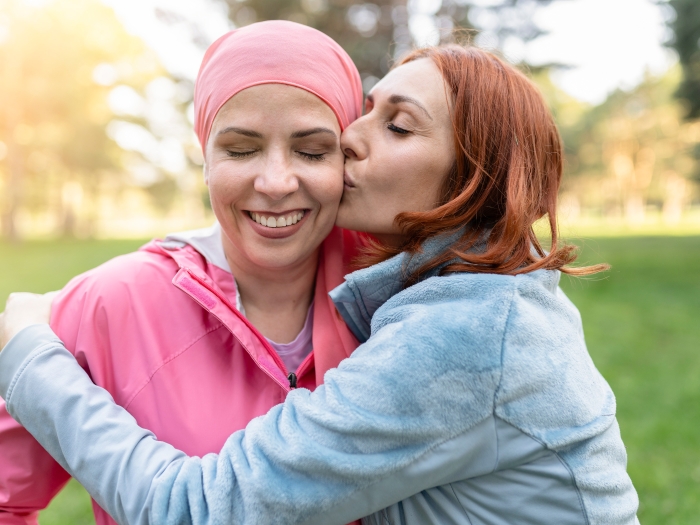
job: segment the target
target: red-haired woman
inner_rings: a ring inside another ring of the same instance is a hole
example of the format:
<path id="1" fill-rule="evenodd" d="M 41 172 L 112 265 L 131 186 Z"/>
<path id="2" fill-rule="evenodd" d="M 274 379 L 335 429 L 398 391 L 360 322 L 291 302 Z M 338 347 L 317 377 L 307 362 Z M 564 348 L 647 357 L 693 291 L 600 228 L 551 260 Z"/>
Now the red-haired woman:
<path id="1" fill-rule="evenodd" d="M 367 267 L 352 274 L 330 296 L 362 345 L 325 378 L 325 384 L 313 392 L 297 389 L 284 402 L 231 436 L 219 455 L 188 457 L 141 428 L 87 377 L 46 326 L 27 327 L 0 353 L 0 390 L 11 412 L 120 523 L 276 523 L 339 524 L 364 516 L 364 524 L 635 524 L 638 499 L 626 470 L 626 455 L 615 416 L 615 397 L 586 352 L 579 313 L 558 287 L 560 273 L 591 274 L 604 267 L 572 268 L 574 249 L 557 241 L 556 198 L 562 171 L 562 151 L 556 126 L 537 89 L 521 73 L 493 55 L 474 48 L 451 45 L 415 51 L 377 84 L 367 100 L 366 114 L 346 129 L 341 140 L 346 156 L 345 189 L 337 224 L 374 235 L 366 256 Z M 12 333 L 43 316 L 29 311 L 41 305 L 41 299 L 18 297 L 5 329 Z M 551 230 L 552 246 L 545 252 L 533 231 L 534 222 L 546 216 Z"/>

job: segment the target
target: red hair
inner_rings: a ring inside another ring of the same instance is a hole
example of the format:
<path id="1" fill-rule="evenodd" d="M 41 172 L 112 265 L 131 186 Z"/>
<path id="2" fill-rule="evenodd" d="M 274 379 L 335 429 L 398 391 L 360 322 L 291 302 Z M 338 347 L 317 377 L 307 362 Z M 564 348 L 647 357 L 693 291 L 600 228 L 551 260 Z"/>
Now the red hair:
<path id="1" fill-rule="evenodd" d="M 361 263 L 373 264 L 403 251 L 413 254 L 420 252 L 423 242 L 433 236 L 465 228 L 462 236 L 444 253 L 434 257 L 408 276 L 408 285 L 413 284 L 424 274 L 447 263 L 440 273 L 477 272 L 515 275 L 540 269 L 559 270 L 567 274 L 586 275 L 608 269 L 607 264 L 576 268 L 568 267 L 576 258 L 576 246 L 559 243 L 556 219 L 557 195 L 562 174 L 562 143 L 552 116 L 537 87 L 522 73 L 493 54 L 471 46 L 450 44 L 415 50 L 402 60 L 399 65 L 422 58 L 430 58 L 440 70 L 452 98 L 452 117 L 456 162 L 444 182 L 437 207 L 429 212 L 401 212 L 395 220 L 407 239 L 400 247 L 387 247 L 371 241 Z M 551 233 L 551 247 L 546 253 L 533 230 L 533 223 L 546 215 Z M 486 240 L 485 250 L 472 250 L 476 244 Z"/>

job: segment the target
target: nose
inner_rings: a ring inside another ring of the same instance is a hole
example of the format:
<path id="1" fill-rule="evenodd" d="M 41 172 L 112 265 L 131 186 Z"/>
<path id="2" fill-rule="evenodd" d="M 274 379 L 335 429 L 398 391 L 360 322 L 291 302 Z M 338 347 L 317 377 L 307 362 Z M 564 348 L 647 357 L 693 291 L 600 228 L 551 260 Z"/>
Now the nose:
<path id="1" fill-rule="evenodd" d="M 362 160 L 367 154 L 367 148 L 362 138 L 361 129 L 364 117 L 361 117 L 348 126 L 342 133 L 340 142 L 341 148 L 344 154 L 348 159 L 357 160 Z"/>
<path id="2" fill-rule="evenodd" d="M 278 201 L 299 190 L 299 180 L 293 169 L 290 161 L 282 153 L 270 155 L 260 171 L 255 178 L 254 185 L 254 189 L 258 192 L 264 194 L 273 200 Z"/>

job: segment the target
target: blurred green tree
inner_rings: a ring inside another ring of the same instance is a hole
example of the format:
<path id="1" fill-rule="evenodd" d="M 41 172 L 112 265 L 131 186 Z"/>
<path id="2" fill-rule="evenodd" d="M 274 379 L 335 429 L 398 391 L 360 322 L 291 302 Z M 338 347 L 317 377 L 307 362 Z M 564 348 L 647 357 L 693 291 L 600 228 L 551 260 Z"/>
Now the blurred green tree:
<path id="1" fill-rule="evenodd" d="M 64 234 L 74 234 L 80 229 L 89 234 L 98 210 L 97 193 L 103 181 L 122 177 L 120 150 L 107 134 L 107 126 L 113 116 L 108 103 L 111 85 L 117 82 L 141 86 L 153 76 L 158 67 L 155 59 L 149 59 L 142 42 L 127 33 L 112 11 L 97 0 L 49 0 L 38 4 L 16 0 L 0 0 L 0 101 L 0 181 L 0 213 L 3 234 L 13 240 L 19 237 L 17 215 L 24 210 L 36 211 L 47 220 L 53 220 Z"/>
<path id="2" fill-rule="evenodd" d="M 700 118 L 700 2 L 696 0 L 670 0 L 669 4 L 675 11 L 676 16 L 670 21 L 670 26 L 674 33 L 674 37 L 670 44 L 677 52 L 683 71 L 683 79 L 678 87 L 677 96 L 687 103 L 687 112 L 686 117 L 690 119 Z"/>
<path id="3" fill-rule="evenodd" d="M 682 79 L 680 68 L 674 68 L 660 78 L 648 77 L 637 87 L 629 91 L 617 90 L 603 103 L 591 109 L 560 94 L 554 99 L 555 111 L 562 115 L 558 120 L 565 140 L 568 177 L 564 179 L 562 202 L 565 208 L 590 211 L 596 210 L 607 216 L 619 216 L 631 224 L 642 224 L 649 207 L 658 208 L 666 224 L 674 224 L 680 221 L 684 209 L 690 201 L 694 190 L 691 180 L 697 168 L 692 152 L 700 145 L 700 122 L 686 122 L 683 118 L 683 109 L 673 95 Z"/>
<path id="4" fill-rule="evenodd" d="M 452 40 L 454 28 L 480 30 L 488 37 L 482 44 L 499 49 L 514 41 L 526 42 L 542 34 L 533 20 L 534 9 L 553 0 L 496 0 L 485 3 L 472 0 L 374 0 L 367 2 L 348 0 L 227 0 L 230 19 L 239 27 L 261 20 L 286 19 L 306 24 L 319 29 L 333 38 L 351 55 L 361 74 L 366 91 L 389 70 L 391 64 L 414 46 Z"/>

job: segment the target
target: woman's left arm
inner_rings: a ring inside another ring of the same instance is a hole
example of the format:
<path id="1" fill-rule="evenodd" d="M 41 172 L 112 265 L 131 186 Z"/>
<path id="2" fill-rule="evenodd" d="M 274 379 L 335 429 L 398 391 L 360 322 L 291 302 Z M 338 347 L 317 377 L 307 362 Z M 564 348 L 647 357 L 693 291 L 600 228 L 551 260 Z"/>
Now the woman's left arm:
<path id="1" fill-rule="evenodd" d="M 10 413 L 122 524 L 191 523 L 201 525 L 219 523 L 270 523 L 343 524 L 381 509 L 424 489 L 492 471 L 496 460 L 492 425 L 487 424 L 499 378 L 500 340 L 506 321 L 507 303 L 491 309 L 482 302 L 469 312 L 449 304 L 431 310 L 406 308 L 392 312 L 388 321 L 339 368 L 326 373 L 325 383 L 312 393 L 301 388 L 288 394 L 286 401 L 230 437 L 218 456 L 188 457 L 139 427 L 131 415 L 115 404 L 107 392 L 94 385 L 47 326 L 30 326 L 16 336 L 0 356 L 0 394 L 5 397 Z M 455 346 L 455 339 L 470 341 L 468 333 L 486 323 L 494 328 L 494 337 L 470 337 L 484 355 L 493 355 L 493 363 L 470 363 L 470 352 Z M 462 331 L 444 339 L 425 330 L 426 323 L 453 323 L 445 329 Z M 493 351 L 483 347 L 494 343 Z"/>

